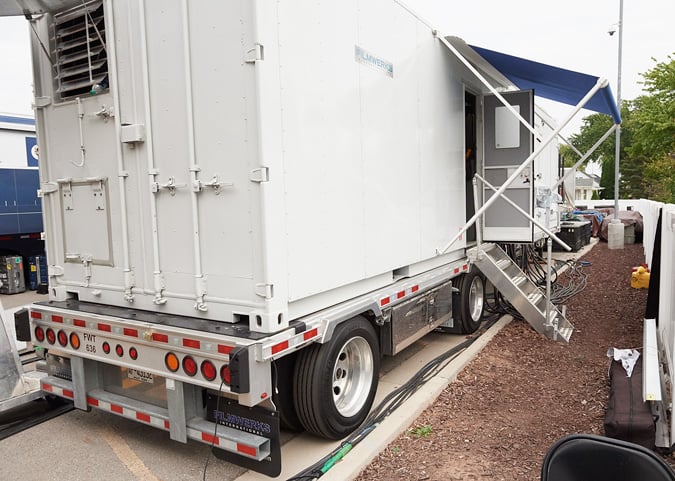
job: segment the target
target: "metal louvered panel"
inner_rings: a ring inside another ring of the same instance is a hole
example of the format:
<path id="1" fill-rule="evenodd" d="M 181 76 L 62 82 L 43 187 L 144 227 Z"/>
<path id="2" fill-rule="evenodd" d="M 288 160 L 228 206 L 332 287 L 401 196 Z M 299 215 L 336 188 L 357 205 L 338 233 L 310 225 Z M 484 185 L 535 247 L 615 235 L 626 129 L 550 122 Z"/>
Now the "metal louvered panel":
<path id="1" fill-rule="evenodd" d="M 59 97 L 64 100 L 83 95 L 88 95 L 97 84 L 104 89 L 108 87 L 108 71 L 104 15 L 102 0 L 97 0 L 82 5 L 54 16 L 52 43 L 54 50 L 54 79 Z"/>

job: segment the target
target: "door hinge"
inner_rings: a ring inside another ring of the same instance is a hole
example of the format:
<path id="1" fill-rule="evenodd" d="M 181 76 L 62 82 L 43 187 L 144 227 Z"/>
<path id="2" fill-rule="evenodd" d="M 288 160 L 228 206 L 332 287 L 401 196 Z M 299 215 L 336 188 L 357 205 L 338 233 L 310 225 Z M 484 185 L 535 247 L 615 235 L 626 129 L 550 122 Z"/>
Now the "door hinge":
<path id="1" fill-rule="evenodd" d="M 247 50 L 244 61 L 246 63 L 254 63 L 258 61 L 264 60 L 264 49 L 263 45 L 259 43 L 255 43 L 253 47 Z"/>
<path id="2" fill-rule="evenodd" d="M 54 182 L 45 182 L 41 184 L 41 188 L 37 192 L 37 196 L 41 199 L 44 195 L 53 193 L 57 191 L 58 191 L 58 183 Z"/>
<path id="3" fill-rule="evenodd" d="M 273 284 L 260 283 L 255 285 L 255 294 L 266 299 L 271 299 L 273 296 Z"/>
<path id="4" fill-rule="evenodd" d="M 34 98 L 33 107 L 36 108 L 42 108 L 46 107 L 51 104 L 52 100 L 51 97 L 47 96 L 42 96 L 40 97 L 36 97 Z"/>
<path id="5" fill-rule="evenodd" d="M 253 169 L 250 173 L 249 177 L 250 181 L 260 183 L 269 181 L 269 167 L 260 167 L 262 168 Z"/>
<path id="6" fill-rule="evenodd" d="M 60 276 L 64 275 L 64 269 L 62 266 L 58 265 L 49 265 L 48 268 L 48 275 L 51 277 Z"/>

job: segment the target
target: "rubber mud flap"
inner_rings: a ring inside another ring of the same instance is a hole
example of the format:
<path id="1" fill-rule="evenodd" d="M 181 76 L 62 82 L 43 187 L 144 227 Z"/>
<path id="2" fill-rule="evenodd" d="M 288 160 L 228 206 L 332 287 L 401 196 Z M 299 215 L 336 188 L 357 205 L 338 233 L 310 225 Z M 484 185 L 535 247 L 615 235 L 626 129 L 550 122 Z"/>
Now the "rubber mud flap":
<path id="1" fill-rule="evenodd" d="M 280 425 L 278 413 L 257 406 L 253 407 L 240 406 L 235 400 L 223 398 L 211 393 L 207 393 L 207 419 L 212 422 L 216 422 L 220 426 L 224 426 L 244 432 L 258 435 L 270 439 L 270 455 L 260 461 L 246 457 L 230 451 L 225 451 L 214 446 L 213 454 L 218 458 L 245 468 L 273 477 L 278 476 L 281 472 Z"/>
<path id="2" fill-rule="evenodd" d="M 29 312 L 27 308 L 23 308 L 15 312 L 14 317 L 15 328 L 16 334 L 16 338 L 18 341 L 31 342 L 31 335 L 29 317 Z"/>

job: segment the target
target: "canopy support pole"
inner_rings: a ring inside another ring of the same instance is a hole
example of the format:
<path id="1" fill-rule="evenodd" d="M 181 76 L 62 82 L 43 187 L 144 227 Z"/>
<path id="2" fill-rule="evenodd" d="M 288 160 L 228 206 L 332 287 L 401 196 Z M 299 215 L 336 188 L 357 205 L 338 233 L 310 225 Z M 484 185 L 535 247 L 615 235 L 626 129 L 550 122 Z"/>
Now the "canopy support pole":
<path id="1" fill-rule="evenodd" d="M 591 156 L 608 137 L 618 128 L 619 124 L 613 124 L 607 131 L 571 168 L 551 187 L 551 190 L 555 190 L 558 186 L 562 184 L 566 178 L 584 162 L 587 158 Z"/>
<path id="2" fill-rule="evenodd" d="M 605 87 L 609 82 L 605 79 L 599 79 L 594 86 L 580 101 L 574 108 L 561 125 L 531 154 L 520 165 L 502 185 L 491 198 L 486 201 L 483 205 L 447 244 L 443 248 L 437 249 L 437 254 L 442 255 L 463 235 L 466 230 L 474 224 L 477 220 L 505 191 L 520 175 L 525 168 L 531 163 L 534 158 L 538 156 L 559 133 L 576 115 L 600 89 Z M 443 38 L 440 40 L 473 72 L 496 94 L 499 94 L 486 81 L 452 45 Z M 510 108 L 517 117 L 521 116 L 507 103 L 503 97 L 499 96 L 504 105 Z"/>

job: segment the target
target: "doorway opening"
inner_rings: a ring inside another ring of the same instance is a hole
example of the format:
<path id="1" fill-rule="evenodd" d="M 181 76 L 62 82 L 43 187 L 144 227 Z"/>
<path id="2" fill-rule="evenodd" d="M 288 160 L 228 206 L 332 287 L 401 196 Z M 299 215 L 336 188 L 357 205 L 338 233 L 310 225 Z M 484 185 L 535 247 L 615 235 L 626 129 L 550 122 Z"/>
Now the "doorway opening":
<path id="1" fill-rule="evenodd" d="M 478 155 L 477 148 L 478 144 L 477 135 L 477 96 L 465 91 L 465 104 L 464 108 L 465 120 L 464 131 L 465 129 L 465 194 L 466 216 L 467 221 L 475 214 L 476 208 L 474 201 L 472 180 L 477 170 L 477 161 Z M 467 229 L 466 236 L 467 244 L 476 241 L 476 223 Z"/>

